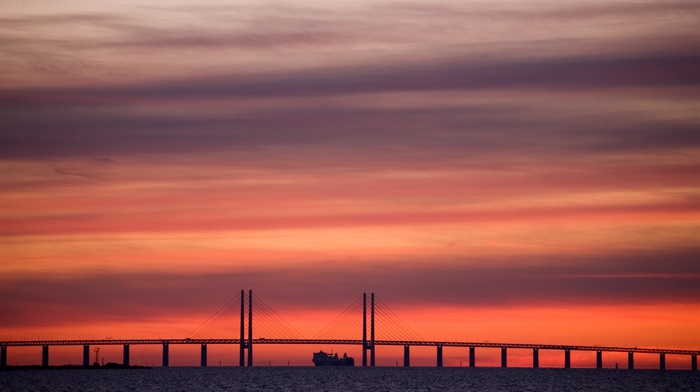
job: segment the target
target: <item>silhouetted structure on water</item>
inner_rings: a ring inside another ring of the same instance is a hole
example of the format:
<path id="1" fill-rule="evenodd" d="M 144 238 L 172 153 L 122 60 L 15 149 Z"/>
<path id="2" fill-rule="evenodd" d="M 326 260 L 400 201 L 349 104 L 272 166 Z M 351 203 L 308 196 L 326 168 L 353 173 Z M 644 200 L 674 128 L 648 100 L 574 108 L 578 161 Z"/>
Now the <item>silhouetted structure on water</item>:
<path id="1" fill-rule="evenodd" d="M 347 354 L 344 354 L 343 357 L 339 357 L 337 353 L 331 354 L 326 353 L 321 350 L 313 355 L 313 363 L 317 366 L 354 366 L 354 359 L 351 357 L 347 357 Z"/>

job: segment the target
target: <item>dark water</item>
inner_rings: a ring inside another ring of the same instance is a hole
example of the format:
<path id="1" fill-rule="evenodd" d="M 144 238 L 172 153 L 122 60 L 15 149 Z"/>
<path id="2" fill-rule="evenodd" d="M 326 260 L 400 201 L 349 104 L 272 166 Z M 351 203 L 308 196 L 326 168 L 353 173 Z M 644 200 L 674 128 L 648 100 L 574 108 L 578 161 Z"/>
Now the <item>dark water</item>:
<path id="1" fill-rule="evenodd" d="M 0 372 L 0 391 L 103 391 L 107 390 L 134 391 L 680 391 L 700 391 L 700 372 L 662 370 L 532 369 L 471 368 L 360 368 L 266 367 L 243 368 L 235 367 L 172 367 L 147 369 L 73 369 L 21 370 Z"/>

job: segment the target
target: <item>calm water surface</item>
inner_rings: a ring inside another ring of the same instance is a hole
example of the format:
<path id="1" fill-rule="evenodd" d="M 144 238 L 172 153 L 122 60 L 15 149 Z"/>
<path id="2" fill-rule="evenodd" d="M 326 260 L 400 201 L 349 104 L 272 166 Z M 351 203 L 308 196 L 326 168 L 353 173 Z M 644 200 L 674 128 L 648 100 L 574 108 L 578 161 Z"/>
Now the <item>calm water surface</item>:
<path id="1" fill-rule="evenodd" d="M 132 391 L 679 391 L 700 391 L 700 372 L 661 370 L 533 369 L 470 368 L 360 368 L 268 367 L 241 368 L 237 367 L 172 367 L 147 369 L 64 369 L 0 371 L 0 391 L 103 391 L 107 390 Z"/>

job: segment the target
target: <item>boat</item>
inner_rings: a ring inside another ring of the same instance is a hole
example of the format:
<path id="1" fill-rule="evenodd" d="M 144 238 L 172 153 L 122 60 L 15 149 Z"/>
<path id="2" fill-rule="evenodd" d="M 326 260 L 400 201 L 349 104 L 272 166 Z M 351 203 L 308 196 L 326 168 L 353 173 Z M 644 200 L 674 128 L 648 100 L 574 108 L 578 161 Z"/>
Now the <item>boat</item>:
<path id="1" fill-rule="evenodd" d="M 352 357 L 348 357 L 346 353 L 340 358 L 337 353 L 333 354 L 324 353 L 322 350 L 318 352 L 313 354 L 313 361 L 316 366 L 354 366 L 354 360 Z"/>

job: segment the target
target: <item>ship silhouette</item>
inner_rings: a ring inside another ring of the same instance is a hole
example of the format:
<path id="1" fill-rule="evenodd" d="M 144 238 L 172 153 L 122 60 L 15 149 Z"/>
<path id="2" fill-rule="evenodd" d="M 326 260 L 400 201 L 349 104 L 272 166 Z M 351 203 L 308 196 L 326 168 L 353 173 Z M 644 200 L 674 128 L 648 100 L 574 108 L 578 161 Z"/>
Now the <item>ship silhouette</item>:
<path id="1" fill-rule="evenodd" d="M 313 354 L 313 363 L 317 366 L 354 366 L 354 360 L 352 357 L 348 357 L 346 353 L 340 358 L 337 353 L 331 354 L 326 353 L 321 350 L 318 352 Z"/>

